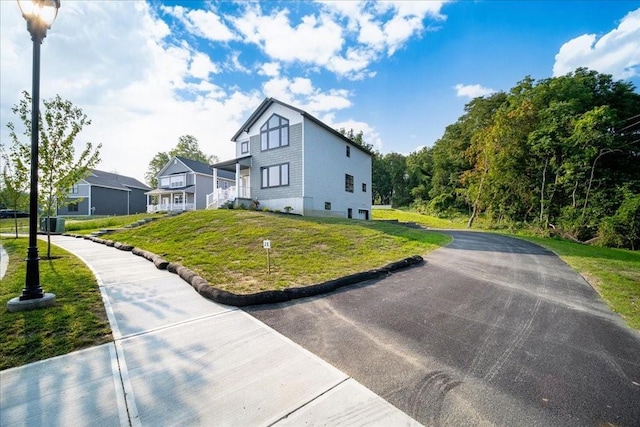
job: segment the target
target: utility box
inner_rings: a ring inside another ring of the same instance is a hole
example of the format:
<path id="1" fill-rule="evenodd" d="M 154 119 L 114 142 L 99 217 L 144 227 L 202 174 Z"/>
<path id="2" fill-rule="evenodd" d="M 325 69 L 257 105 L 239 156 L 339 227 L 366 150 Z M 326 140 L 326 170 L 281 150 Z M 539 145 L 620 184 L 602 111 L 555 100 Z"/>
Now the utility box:
<path id="1" fill-rule="evenodd" d="M 65 230 L 65 219 L 57 217 L 42 217 L 40 225 L 41 231 L 46 232 L 48 231 L 52 233 L 63 233 Z"/>

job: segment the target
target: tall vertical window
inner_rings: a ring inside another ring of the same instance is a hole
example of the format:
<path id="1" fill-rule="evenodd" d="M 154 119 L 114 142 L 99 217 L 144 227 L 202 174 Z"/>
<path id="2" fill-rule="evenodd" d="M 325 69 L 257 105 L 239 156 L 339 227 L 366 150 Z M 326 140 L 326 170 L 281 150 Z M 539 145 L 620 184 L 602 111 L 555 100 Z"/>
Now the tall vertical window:
<path id="1" fill-rule="evenodd" d="M 362 183 L 362 192 L 366 192 L 367 191 L 367 187 L 366 183 Z"/>
<path id="2" fill-rule="evenodd" d="M 261 148 L 262 151 L 273 149 L 289 145 L 289 120 L 275 114 L 270 117 L 270 119 L 260 128 Z"/>
<path id="3" fill-rule="evenodd" d="M 354 191 L 354 178 L 352 175 L 346 174 L 345 175 L 345 191 L 353 193 Z"/>
<path id="4" fill-rule="evenodd" d="M 350 157 L 350 147 L 348 144 L 346 147 L 346 156 L 349 157 Z"/>
<path id="5" fill-rule="evenodd" d="M 275 165 L 261 168 L 261 174 L 262 182 L 261 187 L 266 188 L 284 186 L 289 186 L 289 163 L 284 163 L 286 164 Z"/>
<path id="6" fill-rule="evenodd" d="M 245 154 L 249 152 L 249 142 L 247 141 L 245 141 L 241 143 L 241 154 Z"/>

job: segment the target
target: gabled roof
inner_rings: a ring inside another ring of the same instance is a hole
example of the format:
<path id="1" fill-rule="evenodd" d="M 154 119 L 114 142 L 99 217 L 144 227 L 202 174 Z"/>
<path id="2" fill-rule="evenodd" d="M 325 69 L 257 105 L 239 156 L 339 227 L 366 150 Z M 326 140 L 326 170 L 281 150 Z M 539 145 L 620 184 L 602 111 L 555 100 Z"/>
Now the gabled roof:
<path id="1" fill-rule="evenodd" d="M 260 105 L 252 114 L 231 139 L 234 143 L 243 132 L 247 132 L 253 126 L 272 104 L 276 103 L 297 112 L 306 118 L 348 143 L 367 154 L 372 155 L 370 151 L 354 142 L 348 138 L 305 111 L 285 103 L 274 98 L 270 97 L 265 99 Z"/>
<path id="2" fill-rule="evenodd" d="M 199 161 L 193 160 L 180 156 L 175 156 L 175 158 L 182 162 L 186 166 L 194 172 L 199 173 L 205 174 L 212 175 L 212 170 L 210 165 Z"/>
<path id="3" fill-rule="evenodd" d="M 148 190 L 151 188 L 134 178 L 121 175 L 114 173 L 97 170 L 94 169 L 84 180 L 85 181 L 93 186 L 113 188 L 125 190 L 128 190 L 132 188 L 139 189 Z"/>

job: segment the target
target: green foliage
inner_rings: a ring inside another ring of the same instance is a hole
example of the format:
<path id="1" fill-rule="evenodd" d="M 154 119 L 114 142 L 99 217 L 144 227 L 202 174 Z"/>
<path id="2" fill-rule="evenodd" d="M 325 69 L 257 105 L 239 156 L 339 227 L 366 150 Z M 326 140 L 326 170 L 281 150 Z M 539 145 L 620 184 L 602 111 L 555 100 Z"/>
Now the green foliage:
<path id="1" fill-rule="evenodd" d="M 0 159 L 3 166 L 2 169 L 1 184 L 2 190 L 0 193 L 2 202 L 1 205 L 9 209 L 17 210 L 28 210 L 29 182 L 29 168 L 23 164 L 23 160 L 20 154 L 19 147 L 13 145 L 7 152 L 4 146 L 0 146 Z M 17 216 L 13 221 L 15 237 L 18 237 L 19 225 Z M 8 126 L 13 132 L 13 125 L 9 122 Z"/>
<path id="2" fill-rule="evenodd" d="M 468 224 L 472 225 L 480 213 L 497 224 L 532 224 L 545 229 L 551 224 L 583 241 L 595 237 L 603 220 L 614 215 L 623 201 L 622 187 L 636 193 L 640 192 L 640 129 L 637 118 L 640 113 L 640 97 L 629 82 L 615 81 L 608 75 L 580 68 L 564 76 L 535 81 L 528 76 L 508 92 L 474 99 L 465 108 L 465 114 L 446 129 L 444 135 L 430 150 L 430 161 L 422 161 L 419 174 L 412 173 L 408 161 L 406 170 L 411 177 L 407 183 L 415 205 L 430 213 L 471 212 Z M 418 153 L 412 153 L 409 158 L 417 157 Z"/>
<path id="3" fill-rule="evenodd" d="M 600 243 L 607 246 L 632 249 L 633 250 L 640 248 L 640 194 L 635 195 L 627 193 L 622 203 L 616 212 L 614 216 L 605 218 L 600 225 L 598 233 L 601 240 Z"/>
<path id="4" fill-rule="evenodd" d="M 99 163 L 101 143 L 94 148 L 93 143 L 87 142 L 84 149 L 76 157 L 75 148 L 75 140 L 84 127 L 90 125 L 90 121 L 80 108 L 56 94 L 55 98 L 43 101 L 44 108 L 39 117 L 38 171 L 39 193 L 39 205 L 45 216 L 55 215 L 57 207 L 68 204 L 68 191 L 71 186 L 87 176 L 92 168 Z M 31 96 L 25 90 L 22 100 L 12 108 L 12 112 L 17 115 L 24 126 L 25 142 L 19 139 L 13 123 L 8 124 L 15 157 L 20 158 L 20 162 L 14 161 L 14 165 L 24 174 L 26 169 L 31 167 Z M 47 246 L 47 256 L 50 256 L 51 247 L 50 242 Z"/>

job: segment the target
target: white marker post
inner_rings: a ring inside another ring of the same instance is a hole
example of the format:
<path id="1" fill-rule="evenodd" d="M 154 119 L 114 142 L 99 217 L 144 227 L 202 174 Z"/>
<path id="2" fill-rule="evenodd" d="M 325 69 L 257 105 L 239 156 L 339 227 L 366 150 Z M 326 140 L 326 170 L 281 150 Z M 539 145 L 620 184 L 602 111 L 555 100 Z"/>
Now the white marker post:
<path id="1" fill-rule="evenodd" d="M 271 247 L 270 240 L 263 240 L 263 249 L 264 247 L 267 251 L 267 256 L 268 270 L 268 274 L 270 274 L 270 249 Z"/>

